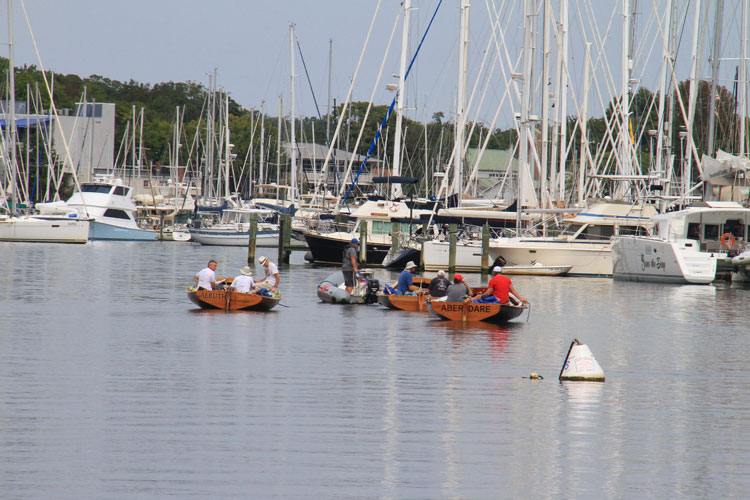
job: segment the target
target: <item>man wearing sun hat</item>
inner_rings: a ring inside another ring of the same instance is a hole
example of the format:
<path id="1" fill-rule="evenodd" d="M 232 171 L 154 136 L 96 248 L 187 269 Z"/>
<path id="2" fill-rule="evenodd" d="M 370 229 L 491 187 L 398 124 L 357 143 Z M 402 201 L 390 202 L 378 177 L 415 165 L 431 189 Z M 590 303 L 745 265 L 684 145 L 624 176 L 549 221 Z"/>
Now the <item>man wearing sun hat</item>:
<path id="1" fill-rule="evenodd" d="M 528 303 L 528 300 L 524 298 L 516 291 L 511 282 L 510 278 L 501 274 L 502 270 L 502 266 L 495 266 L 492 270 L 493 276 L 491 280 L 489 281 L 487 289 L 481 294 L 479 298 L 488 297 L 494 295 L 501 304 L 506 304 L 510 301 L 516 302 L 510 295 L 511 293 L 523 303 Z"/>
<path id="2" fill-rule="evenodd" d="M 250 293 L 254 287 L 255 283 L 252 277 L 252 271 L 250 267 L 246 266 L 241 269 L 241 274 L 234 278 L 231 285 L 234 290 L 238 292 Z"/>
<path id="3" fill-rule="evenodd" d="M 264 267 L 265 277 L 257 282 L 256 283 L 256 289 L 267 289 L 273 292 L 277 291 L 280 280 L 280 276 L 277 265 L 264 256 L 260 256 L 257 261 Z"/>
<path id="4" fill-rule="evenodd" d="M 417 270 L 417 265 L 413 261 L 409 261 L 406 265 L 404 269 L 400 274 L 398 279 L 397 290 L 402 294 L 414 293 L 418 290 L 417 286 L 413 285 L 413 273 Z"/>

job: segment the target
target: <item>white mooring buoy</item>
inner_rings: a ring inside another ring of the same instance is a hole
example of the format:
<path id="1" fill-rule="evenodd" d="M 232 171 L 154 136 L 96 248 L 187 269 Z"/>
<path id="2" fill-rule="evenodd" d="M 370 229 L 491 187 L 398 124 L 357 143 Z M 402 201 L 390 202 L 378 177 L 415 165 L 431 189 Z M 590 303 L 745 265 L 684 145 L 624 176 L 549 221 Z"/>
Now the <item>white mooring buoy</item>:
<path id="1" fill-rule="evenodd" d="M 581 344 L 578 339 L 574 339 L 571 344 L 559 376 L 560 381 L 588 381 L 605 382 L 605 377 L 604 372 L 587 345 Z"/>

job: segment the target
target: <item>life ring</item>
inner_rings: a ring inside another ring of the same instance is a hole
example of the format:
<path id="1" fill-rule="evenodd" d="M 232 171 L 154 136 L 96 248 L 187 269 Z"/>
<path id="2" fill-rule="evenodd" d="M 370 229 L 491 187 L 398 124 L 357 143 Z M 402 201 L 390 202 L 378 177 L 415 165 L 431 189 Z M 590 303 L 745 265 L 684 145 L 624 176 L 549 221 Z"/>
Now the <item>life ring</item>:
<path id="1" fill-rule="evenodd" d="M 393 202 L 392 203 L 389 208 L 391 212 L 395 212 L 394 213 L 399 211 L 399 207 L 400 207 L 399 203 Z"/>
<path id="2" fill-rule="evenodd" d="M 735 236 L 731 233 L 725 233 L 720 237 L 720 242 L 722 246 L 726 246 L 728 250 L 731 250 L 735 244 L 736 240 L 735 241 Z M 728 244 L 727 242 L 728 239 Z"/>

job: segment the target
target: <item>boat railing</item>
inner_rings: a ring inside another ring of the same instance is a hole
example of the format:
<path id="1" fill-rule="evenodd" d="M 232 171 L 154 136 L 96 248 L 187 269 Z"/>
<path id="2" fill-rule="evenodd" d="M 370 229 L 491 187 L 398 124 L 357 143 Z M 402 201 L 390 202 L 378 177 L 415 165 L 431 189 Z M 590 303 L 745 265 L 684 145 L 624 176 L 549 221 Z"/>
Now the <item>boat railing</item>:
<path id="1" fill-rule="evenodd" d="M 338 222 L 334 220 L 318 219 L 309 219 L 305 221 L 308 230 L 317 232 L 321 234 L 325 234 L 339 232 L 352 232 L 355 226 L 355 222 Z"/>

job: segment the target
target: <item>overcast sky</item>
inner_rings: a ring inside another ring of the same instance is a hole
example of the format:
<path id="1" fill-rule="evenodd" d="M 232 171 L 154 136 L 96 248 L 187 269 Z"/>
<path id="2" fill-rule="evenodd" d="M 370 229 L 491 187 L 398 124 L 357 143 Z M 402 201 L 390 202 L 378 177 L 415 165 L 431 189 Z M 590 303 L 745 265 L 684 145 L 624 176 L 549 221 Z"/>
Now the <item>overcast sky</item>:
<path id="1" fill-rule="evenodd" d="M 333 40 L 332 95 L 341 101 L 345 96 L 377 4 L 375 0 L 275 0 L 271 1 L 239 0 L 127 0 L 24 0 L 44 67 L 58 72 L 85 75 L 97 74 L 123 81 L 131 79 L 147 83 L 190 80 L 208 84 L 208 75 L 217 68 L 219 86 L 230 91 L 234 99 L 246 108 L 259 107 L 264 99 L 269 110 L 278 110 L 278 95 L 283 95 L 288 107 L 290 64 L 289 23 L 293 21 L 319 105 L 324 106 L 327 100 L 329 40 Z M 361 71 L 356 98 L 368 100 L 400 3 L 396 0 L 383 0 L 367 58 Z M 428 46 L 433 55 L 451 49 L 457 36 L 457 3 L 445 1 Z M 38 64 L 29 36 L 20 0 L 13 0 L 16 65 Z M 301 113 L 314 114 L 313 102 L 300 60 L 297 55 L 297 102 Z M 395 55 L 385 73 L 388 77 L 396 70 L 400 35 L 398 30 L 392 49 Z M 455 76 L 455 63 L 443 71 L 450 75 L 449 91 Z M 437 3 L 431 0 L 422 2 L 432 11 Z M 389 99 L 384 89 L 379 96 L 382 103 Z M 437 64 L 439 72 L 444 64 Z"/>
<path id="2" fill-rule="evenodd" d="M 122 81 L 133 79 L 143 83 L 192 80 L 208 85 L 208 76 L 216 67 L 219 87 L 229 90 L 233 98 L 246 108 L 259 108 L 264 101 L 265 111 L 277 115 L 280 95 L 284 98 L 284 114 L 288 113 L 290 89 L 289 23 L 293 21 L 319 106 L 324 114 L 327 99 L 329 40 L 333 40 L 332 94 L 340 103 L 345 97 L 377 5 L 377 0 L 212 0 L 23 0 L 45 69 L 84 76 L 96 74 Z M 412 117 L 421 121 L 441 109 L 449 118 L 455 107 L 459 0 L 444 0 L 410 79 L 406 96 Z M 600 97 L 592 90 L 590 109 L 599 107 L 597 101 L 606 102 L 619 84 L 622 17 L 619 0 L 599 0 L 583 3 L 571 2 L 570 29 L 571 84 L 574 89 L 582 86 L 584 41 L 603 44 L 597 75 Z M 365 59 L 355 87 L 354 99 L 368 101 L 391 33 L 400 10 L 400 0 L 383 0 Z M 657 33 L 654 10 L 662 14 L 667 1 L 639 2 L 637 57 L 634 68 L 639 83 L 653 90 L 658 85 L 660 47 L 653 48 Z M 481 64 L 483 53 L 490 41 L 491 1 L 473 0 L 471 9 L 470 82 Z M 20 0 L 13 0 L 16 65 L 38 64 Z M 512 60 L 517 64 L 523 37 L 520 1 L 494 2 L 511 6 L 501 17 L 504 36 Z M 401 33 L 397 26 L 388 61 L 374 101 L 379 104 L 389 103 L 393 96 L 384 85 L 396 82 Z M 439 0 L 412 0 L 414 7 L 410 46 L 414 49 Z M 298 54 L 296 58 L 296 97 L 297 115 L 315 115 L 312 96 Z M 507 87 L 498 72 L 483 105 L 482 119 L 489 122 Z M 678 79 L 686 78 L 692 31 L 688 24 L 681 32 L 681 58 Z M 739 0 L 727 0 L 724 31 L 737 30 Z M 585 15 L 575 9 L 586 4 L 592 6 L 598 32 L 595 36 Z M 693 8 L 682 1 L 678 16 L 690 20 Z M 7 26 L 5 22 L 0 36 L 7 41 Z M 705 31 L 711 36 L 713 19 Z M 8 2 L 2 2 L 4 20 Z M 727 72 L 735 63 L 724 63 Z M 506 123 L 512 112 L 504 111 Z"/>

